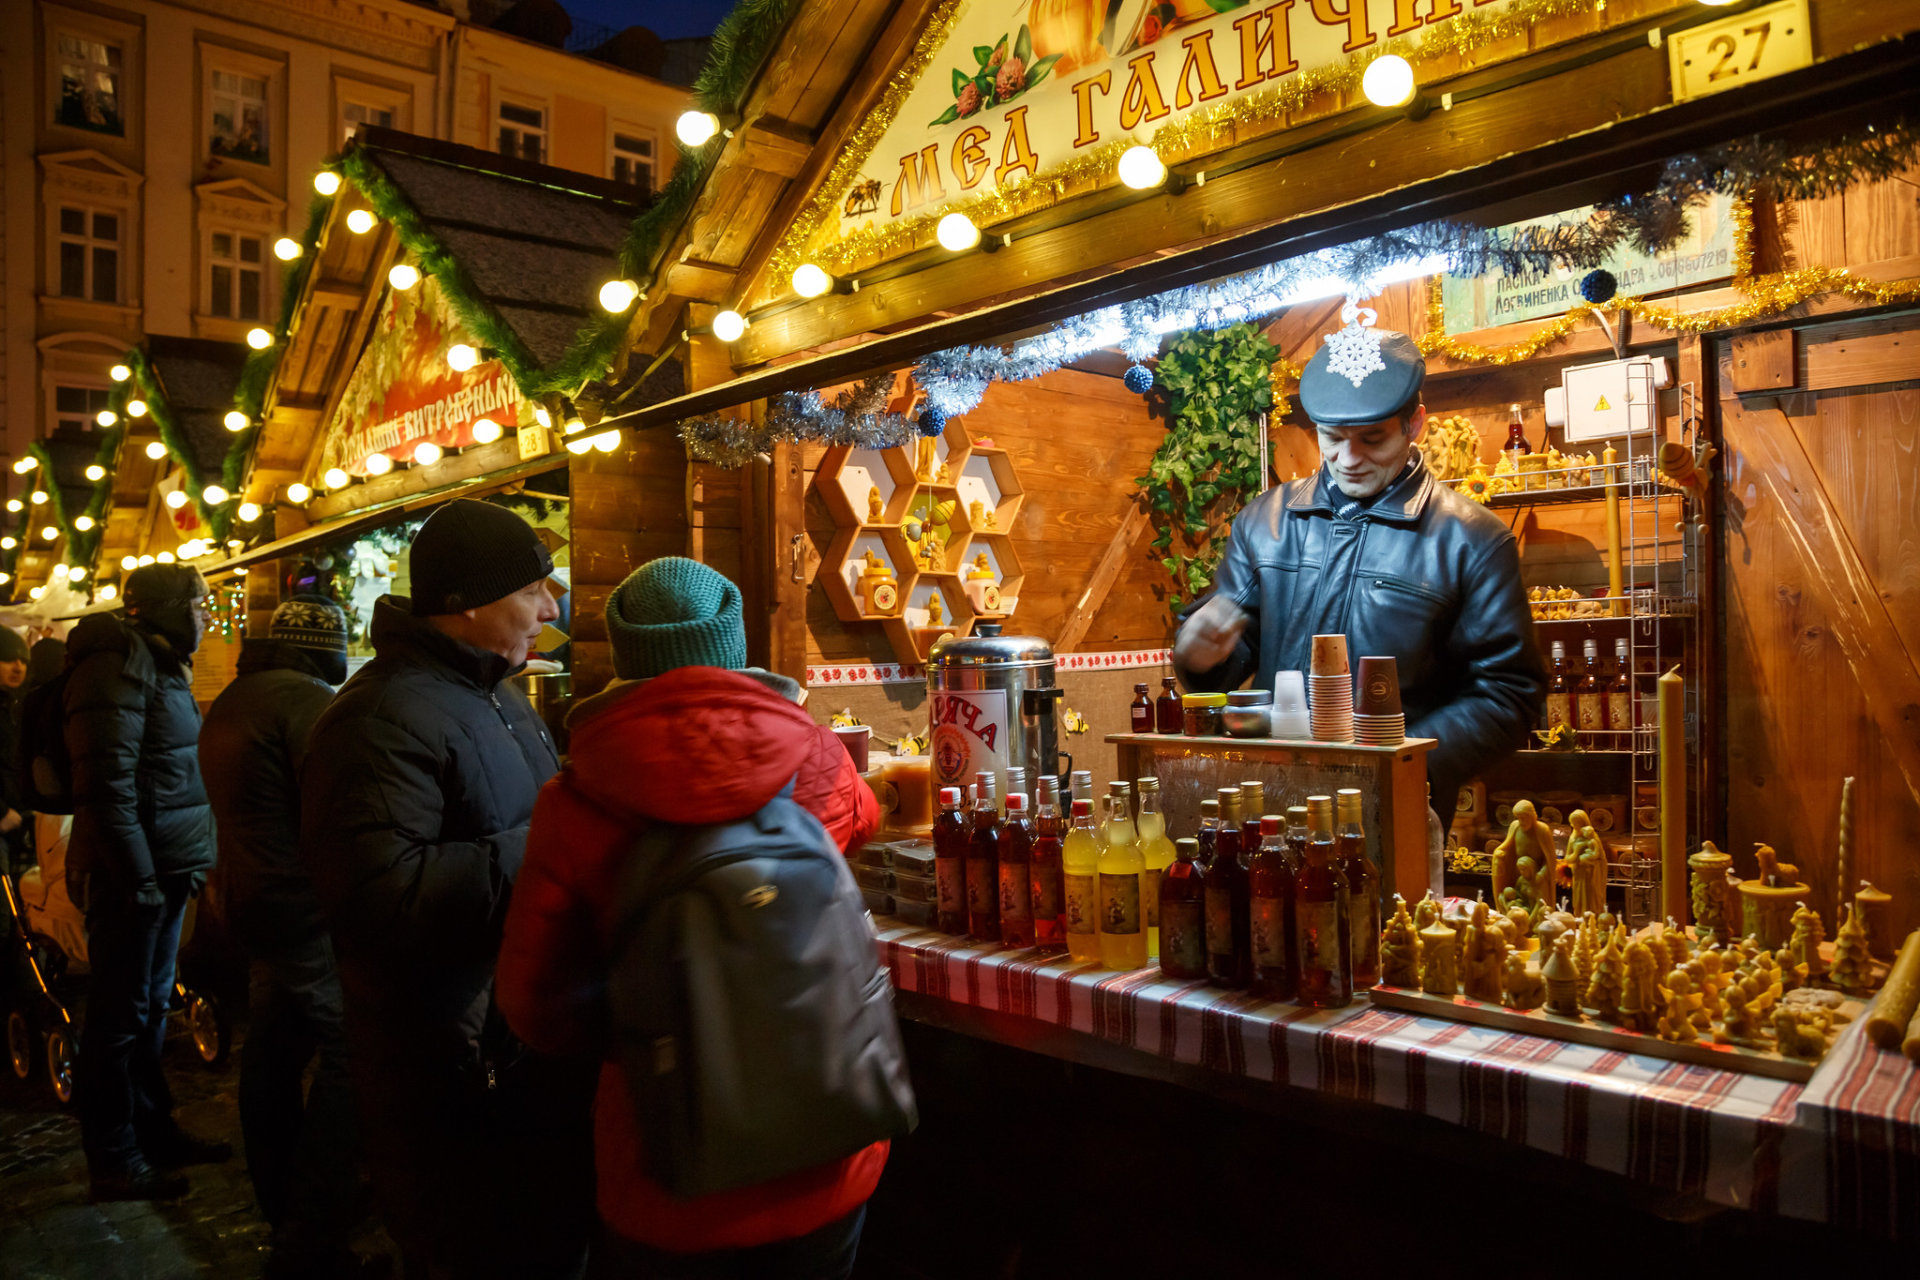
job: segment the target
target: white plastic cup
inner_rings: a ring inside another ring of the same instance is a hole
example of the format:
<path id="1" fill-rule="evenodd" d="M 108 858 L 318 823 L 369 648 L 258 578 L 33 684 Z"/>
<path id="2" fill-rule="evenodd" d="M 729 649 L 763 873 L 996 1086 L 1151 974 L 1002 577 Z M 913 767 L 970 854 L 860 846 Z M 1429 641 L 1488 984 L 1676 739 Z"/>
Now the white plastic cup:
<path id="1" fill-rule="evenodd" d="M 1304 718 L 1308 709 L 1304 674 L 1298 670 L 1276 671 L 1274 693 L 1274 713 L 1276 725 L 1282 715 L 1297 711 Z"/>

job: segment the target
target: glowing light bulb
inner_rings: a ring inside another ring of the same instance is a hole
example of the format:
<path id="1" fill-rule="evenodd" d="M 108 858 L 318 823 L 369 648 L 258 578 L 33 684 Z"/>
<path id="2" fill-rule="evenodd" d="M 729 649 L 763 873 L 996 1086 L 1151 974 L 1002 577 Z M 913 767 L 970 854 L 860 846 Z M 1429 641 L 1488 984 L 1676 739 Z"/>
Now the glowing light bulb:
<path id="1" fill-rule="evenodd" d="M 156 563 L 157 557 L 151 554 L 142 554 L 138 560 L 138 565 L 144 567 Z M 171 556 L 167 562 L 171 562 Z"/>
<path id="2" fill-rule="evenodd" d="M 144 450 L 146 458 L 157 461 L 166 457 L 167 451 L 165 444 L 161 441 L 156 440 L 148 443 Z"/>
<path id="3" fill-rule="evenodd" d="M 590 442 L 595 449 L 603 453 L 612 453 L 620 443 L 621 433 L 616 429 L 603 432 L 591 438 Z"/>
<path id="4" fill-rule="evenodd" d="M 338 192 L 341 185 L 341 179 L 339 174 L 330 170 L 323 170 L 315 174 L 313 181 L 313 186 L 316 192 L 323 196 L 331 196 Z"/>
<path id="5" fill-rule="evenodd" d="M 364 465 L 369 475 L 376 476 L 385 475 L 393 470 L 394 462 L 392 458 L 383 453 L 375 453 L 366 457 Z"/>
<path id="6" fill-rule="evenodd" d="M 45 595 L 45 589 L 43 586 L 36 586 L 30 589 L 29 594 L 30 598 L 34 600 L 39 600 Z"/>
<path id="7" fill-rule="evenodd" d="M 43 540 L 51 542 L 57 539 L 59 531 L 55 525 L 43 526 L 40 532 Z"/>
<path id="8" fill-rule="evenodd" d="M 349 213 L 346 220 L 349 230 L 356 234 L 365 234 L 371 231 L 377 223 L 377 219 L 370 209 L 358 208 Z"/>
<path id="9" fill-rule="evenodd" d="M 53 579 L 60 580 L 65 580 L 69 575 L 69 566 L 63 563 L 57 563 L 51 568 L 50 575 Z"/>
<path id="10" fill-rule="evenodd" d="M 3 585 L 11 581 L 11 575 L 10 575 L 0 570 L 0 585 Z"/>
<path id="11" fill-rule="evenodd" d="M 96 424 L 102 427 L 113 427 L 118 421 L 118 415 L 110 409 L 103 409 L 96 414 Z"/>
<path id="12" fill-rule="evenodd" d="M 479 353 L 472 345 L 464 343 L 454 343 L 447 348 L 446 361 L 450 369 L 456 372 L 464 372 L 470 370 L 478 363 Z"/>
<path id="13" fill-rule="evenodd" d="M 202 499 L 210 505 L 216 506 L 226 502 L 230 496 L 225 488 L 217 484 L 210 484 L 203 489 Z"/>
<path id="14" fill-rule="evenodd" d="M 1118 174 L 1123 184 L 1132 189 L 1143 190 L 1160 186 L 1166 181 L 1167 171 L 1164 163 L 1153 149 L 1144 145 L 1136 145 L 1127 149 L 1122 155 L 1118 164 Z"/>
<path id="15" fill-rule="evenodd" d="M 287 487 L 287 497 L 289 501 L 297 505 L 306 503 L 312 496 L 311 488 L 301 483 L 295 482 Z"/>
<path id="16" fill-rule="evenodd" d="M 395 263 L 390 269 L 387 277 L 389 285 L 396 290 L 403 291 L 411 290 L 419 282 L 421 275 L 417 268 L 407 263 Z"/>
<path id="17" fill-rule="evenodd" d="M 706 111 L 690 110 L 681 114 L 676 121 L 675 134 L 681 143 L 690 148 L 700 147 L 712 139 L 721 129 L 718 117 Z"/>
<path id="18" fill-rule="evenodd" d="M 570 417 L 563 425 L 563 435 L 574 436 L 585 429 L 584 421 L 577 417 Z"/>
<path id="19" fill-rule="evenodd" d="M 491 443 L 500 439 L 503 433 L 501 426 L 489 418 L 481 418 L 474 425 L 472 433 L 475 442 L 483 444 Z"/>
<path id="20" fill-rule="evenodd" d="M 70 570 L 69 576 L 71 581 L 79 582 L 85 579 L 88 571 L 83 567 L 76 566 Z"/>
<path id="21" fill-rule="evenodd" d="M 942 217 L 936 227 L 936 239 L 941 246 L 952 252 L 961 252 L 975 247 L 980 242 L 980 231 L 966 215 L 954 211 Z"/>
<path id="22" fill-rule="evenodd" d="M 84 532 L 89 531 L 95 527 L 95 522 L 92 517 L 85 515 L 81 515 L 75 519 L 74 524 L 77 531 Z"/>
<path id="23" fill-rule="evenodd" d="M 303 251 L 302 245 L 298 241 L 282 236 L 275 241 L 274 250 L 276 257 L 283 261 L 291 261 L 300 257 Z"/>
<path id="24" fill-rule="evenodd" d="M 1415 81 L 1413 69 L 1405 58 L 1391 53 L 1377 58 L 1369 64 L 1363 76 L 1362 85 L 1363 93 L 1370 102 L 1382 107 L 1395 107 L 1403 105 L 1413 96 Z"/>
<path id="25" fill-rule="evenodd" d="M 722 342 L 730 343 L 739 339 L 744 334 L 748 322 L 739 312 L 729 309 L 718 313 L 713 319 L 711 327 L 713 335 Z"/>
<path id="26" fill-rule="evenodd" d="M 107 470 L 99 464 L 91 464 L 84 470 L 85 477 L 90 481 L 97 482 L 104 478 Z"/>
<path id="27" fill-rule="evenodd" d="M 131 554 L 122 557 L 120 563 L 122 570 L 129 571 L 139 566 L 140 562 L 139 558 Z"/>
<path id="28" fill-rule="evenodd" d="M 12 465 L 16 474 L 25 474 L 39 466 L 38 460 L 33 454 L 25 454 Z"/>
<path id="29" fill-rule="evenodd" d="M 591 437 L 580 436 L 566 441 L 566 447 L 569 452 L 577 455 L 586 453 L 594 446 Z"/>
<path id="30" fill-rule="evenodd" d="M 537 424 L 543 427 L 551 427 L 551 416 L 546 408 L 536 406 L 534 410 L 534 416 Z"/>
<path id="31" fill-rule="evenodd" d="M 243 412 L 237 409 L 228 411 L 223 418 L 223 423 L 226 429 L 231 432 L 238 432 L 246 429 L 249 424 L 248 416 Z"/>
<path id="32" fill-rule="evenodd" d="M 135 398 L 129 400 L 126 405 L 126 411 L 130 417 L 137 418 L 145 417 L 148 411 L 148 404 L 143 400 Z"/>
<path id="33" fill-rule="evenodd" d="M 19 512 L 23 509 L 24 503 L 19 499 L 9 499 L 6 504 L 6 510 L 14 514 Z"/>
<path id="34" fill-rule="evenodd" d="M 420 465 L 430 465 L 439 461 L 443 455 L 442 447 L 432 441 L 421 441 L 415 448 L 412 455 L 413 461 Z"/>
<path id="35" fill-rule="evenodd" d="M 273 337 L 270 331 L 262 327 L 257 326 L 250 329 L 245 337 L 250 348 L 257 350 L 263 350 L 273 345 Z"/>
<path id="36" fill-rule="evenodd" d="M 110 378 L 116 382 L 125 382 L 133 375 L 129 366 L 125 364 L 115 364 L 110 371 Z"/>
<path id="37" fill-rule="evenodd" d="M 35 490 L 29 497 L 30 502 L 34 505 L 41 505 L 46 503 L 48 499 L 44 491 Z"/>
<path id="38" fill-rule="evenodd" d="M 791 282 L 794 292 L 803 298 L 811 298 L 823 295 L 833 287 L 833 279 L 825 270 L 813 263 L 802 263 L 793 273 Z"/>
<path id="39" fill-rule="evenodd" d="M 17 541 L 14 537 L 10 536 L 0 537 L 0 549 L 10 550 L 18 545 Z"/>
<path id="40" fill-rule="evenodd" d="M 324 486 L 329 490 L 337 490 L 346 487 L 351 481 L 350 474 L 340 467 L 334 467 L 327 470 L 322 477 Z"/>
<path id="41" fill-rule="evenodd" d="M 601 286 L 598 292 L 598 301 L 602 308 L 608 312 L 616 314 L 623 313 L 633 304 L 639 293 L 637 286 L 631 281 L 623 279 L 609 280 Z"/>
<path id="42" fill-rule="evenodd" d="M 117 587 L 112 583 L 102 585 L 98 588 L 97 595 L 100 600 L 109 601 L 116 599 L 119 593 Z"/>
<path id="43" fill-rule="evenodd" d="M 165 504 L 171 509 L 178 510 L 186 505 L 188 498 L 183 490 L 176 489 L 167 493 L 164 499 Z"/>
<path id="44" fill-rule="evenodd" d="M 251 523 L 258 520 L 263 511 L 257 503 L 249 502 L 243 502 L 237 509 L 238 518 L 245 523 Z"/>

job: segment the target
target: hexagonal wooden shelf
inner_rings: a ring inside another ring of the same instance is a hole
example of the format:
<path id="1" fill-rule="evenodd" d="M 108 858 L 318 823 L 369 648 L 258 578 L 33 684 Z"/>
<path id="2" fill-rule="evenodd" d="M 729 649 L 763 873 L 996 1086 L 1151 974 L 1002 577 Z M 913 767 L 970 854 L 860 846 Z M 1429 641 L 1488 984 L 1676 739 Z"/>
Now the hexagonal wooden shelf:
<path id="1" fill-rule="evenodd" d="M 1004 450 L 974 444 L 959 421 L 949 421 L 940 436 L 881 451 L 836 445 L 823 456 L 813 482 L 837 525 L 817 578 L 842 622 L 880 622 L 901 663 L 922 663 L 933 643 L 945 635 L 967 636 L 978 618 L 1003 619 L 1013 613 L 1025 577 L 1009 536 L 1025 492 Z M 893 571 L 897 601 L 891 613 L 870 612 L 860 583 L 868 552 Z M 978 609 L 966 590 L 967 574 L 982 559 L 993 574 L 1001 605 L 997 613 Z M 945 533 L 941 562 L 935 568 L 919 557 L 906 531 L 917 527 Z M 930 600 L 937 595 L 941 605 L 941 624 L 930 624 Z M 871 519 L 876 492 L 880 519 Z"/>

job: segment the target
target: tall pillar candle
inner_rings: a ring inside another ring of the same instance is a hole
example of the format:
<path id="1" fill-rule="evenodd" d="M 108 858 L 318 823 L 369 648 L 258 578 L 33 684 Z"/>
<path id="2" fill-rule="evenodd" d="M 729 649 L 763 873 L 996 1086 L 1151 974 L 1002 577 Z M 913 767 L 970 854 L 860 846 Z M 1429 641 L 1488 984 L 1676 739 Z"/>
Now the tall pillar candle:
<path id="1" fill-rule="evenodd" d="M 1676 666 L 1657 680 L 1660 833 L 1661 913 L 1670 919 L 1685 919 L 1688 909 L 1686 839 L 1686 751 L 1684 729 L 1684 682 Z"/>
<path id="2" fill-rule="evenodd" d="M 1858 886 L 1854 876 L 1854 856 L 1852 824 L 1853 797 L 1855 780 L 1852 776 L 1844 777 L 1840 803 L 1836 850 L 1838 871 L 1837 892 L 1833 910 L 1834 918 L 1838 919 L 1847 903 L 1852 900 Z"/>
<path id="3" fill-rule="evenodd" d="M 1610 443 L 1603 451 L 1603 467 L 1606 477 L 1606 517 L 1607 523 L 1610 614 L 1615 617 L 1627 616 L 1624 576 L 1619 474 L 1616 449 Z"/>

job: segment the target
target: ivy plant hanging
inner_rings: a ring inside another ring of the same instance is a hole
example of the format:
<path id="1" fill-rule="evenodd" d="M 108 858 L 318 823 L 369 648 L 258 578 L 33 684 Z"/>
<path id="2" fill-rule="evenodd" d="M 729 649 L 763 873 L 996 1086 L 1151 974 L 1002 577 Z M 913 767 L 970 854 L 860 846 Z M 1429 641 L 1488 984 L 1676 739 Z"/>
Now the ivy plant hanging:
<path id="1" fill-rule="evenodd" d="M 1271 369 L 1279 351 L 1257 326 L 1242 322 L 1214 331 L 1195 330 L 1180 334 L 1158 361 L 1154 383 L 1167 402 L 1168 432 L 1137 484 L 1144 490 L 1157 531 L 1153 544 L 1175 586 L 1172 601 L 1176 608 L 1208 589 L 1234 517 L 1261 484 L 1257 417 L 1272 406 Z"/>

